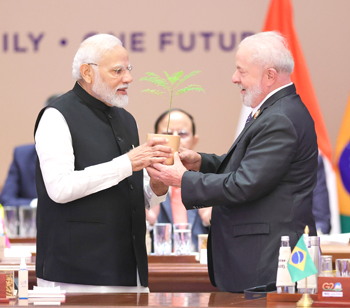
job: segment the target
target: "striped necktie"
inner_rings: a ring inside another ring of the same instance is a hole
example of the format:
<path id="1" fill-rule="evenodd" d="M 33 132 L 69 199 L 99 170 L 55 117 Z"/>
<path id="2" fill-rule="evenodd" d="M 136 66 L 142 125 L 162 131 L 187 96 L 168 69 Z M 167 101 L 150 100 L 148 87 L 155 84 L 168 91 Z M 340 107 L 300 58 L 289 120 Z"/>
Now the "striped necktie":
<path id="1" fill-rule="evenodd" d="M 252 115 L 252 111 L 247 118 L 246 121 L 245 125 L 247 125 L 253 117 Z"/>
<path id="2" fill-rule="evenodd" d="M 173 187 L 171 187 L 171 203 L 173 219 L 173 223 L 187 223 L 187 211 L 185 207 L 182 202 L 181 193 L 181 188 Z"/>

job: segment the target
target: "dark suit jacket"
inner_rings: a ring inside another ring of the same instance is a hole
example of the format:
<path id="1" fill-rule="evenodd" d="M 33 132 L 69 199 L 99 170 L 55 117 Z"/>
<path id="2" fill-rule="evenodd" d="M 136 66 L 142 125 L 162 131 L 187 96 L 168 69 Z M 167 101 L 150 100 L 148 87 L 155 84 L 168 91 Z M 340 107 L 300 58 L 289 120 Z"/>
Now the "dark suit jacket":
<path id="1" fill-rule="evenodd" d="M 20 146 L 15 148 L 13 160 L 10 167 L 9 172 L 0 196 L 0 203 L 4 206 L 11 205 L 16 206 L 25 205 L 29 205 L 33 199 L 37 198 L 37 194 L 35 182 L 35 175 L 36 153 L 34 144 Z"/>
<path id="2" fill-rule="evenodd" d="M 279 249 L 282 235 L 289 235 L 292 248 L 302 234 L 306 225 L 310 227 L 310 235 L 316 235 L 314 219 L 312 213 L 312 193 L 316 183 L 317 160 L 318 152 L 314 123 L 308 111 L 296 93 L 295 86 L 291 85 L 272 95 L 262 106 L 258 117 L 247 124 L 226 155 L 221 156 L 202 154 L 202 163 L 200 172 L 185 171 L 182 181 L 182 200 L 187 209 L 198 208 L 205 206 L 213 206 L 210 235 L 208 242 L 208 265 L 212 283 L 223 291 L 236 292 L 252 287 L 266 284 L 276 279 Z"/>
<path id="3" fill-rule="evenodd" d="M 191 223 L 192 227 L 192 242 L 194 245 L 197 252 L 198 249 L 198 234 L 208 234 L 209 230 L 209 227 L 205 227 L 202 222 L 201 217 L 200 217 L 197 209 L 194 210 L 188 211 L 187 210 L 187 215 L 188 223 Z M 160 204 L 160 211 L 158 216 L 157 219 L 159 223 L 172 223 L 173 225 L 173 217 L 172 212 L 170 195 L 168 193 L 166 200 Z"/>

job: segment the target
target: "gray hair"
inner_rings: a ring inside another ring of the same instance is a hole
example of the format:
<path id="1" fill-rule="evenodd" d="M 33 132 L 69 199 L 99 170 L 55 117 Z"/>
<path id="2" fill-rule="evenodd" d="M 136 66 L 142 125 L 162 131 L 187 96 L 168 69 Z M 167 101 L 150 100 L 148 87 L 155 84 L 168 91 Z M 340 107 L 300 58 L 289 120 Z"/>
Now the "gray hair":
<path id="1" fill-rule="evenodd" d="M 290 74 L 293 72 L 294 66 L 294 62 L 293 57 L 288 47 L 287 40 L 278 32 L 272 31 L 270 32 L 263 32 L 250 36 L 246 38 L 239 44 L 238 48 L 242 47 L 246 47 L 252 51 L 252 56 L 251 60 L 259 64 L 264 68 L 272 67 L 276 69 L 277 72 L 284 72 Z"/>
<path id="2" fill-rule="evenodd" d="M 122 46 L 122 42 L 116 37 L 112 35 L 108 34 L 98 34 L 90 37 L 85 40 L 81 43 L 79 48 L 74 58 L 72 68 L 72 74 L 73 78 L 77 81 L 82 79 L 80 72 L 80 68 L 82 64 L 87 63 L 98 63 L 101 58 L 104 54 L 118 45 Z"/>

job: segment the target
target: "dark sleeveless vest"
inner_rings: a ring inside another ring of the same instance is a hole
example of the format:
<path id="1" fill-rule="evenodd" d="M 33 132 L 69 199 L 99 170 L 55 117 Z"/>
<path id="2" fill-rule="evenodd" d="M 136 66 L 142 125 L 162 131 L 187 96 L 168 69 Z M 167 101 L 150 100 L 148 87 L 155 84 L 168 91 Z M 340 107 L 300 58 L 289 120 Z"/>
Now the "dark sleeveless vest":
<path id="1" fill-rule="evenodd" d="M 65 204 L 59 204 L 50 199 L 45 188 L 40 167 L 37 160 L 36 181 L 38 196 L 37 219 L 37 244 L 36 273 L 37 277 L 51 281 L 80 284 L 115 286 L 136 286 L 136 268 L 138 270 L 142 286 L 148 286 L 148 268 L 145 244 L 145 213 L 143 189 L 143 171 L 135 172 L 115 186 Z M 110 161 L 139 145 L 137 128 L 134 118 L 124 109 L 109 107 L 89 94 L 76 83 L 73 89 L 55 100 L 50 106 L 55 108 L 61 112 L 67 122 L 71 134 L 75 160 L 75 170 L 82 170 L 90 166 Z M 35 132 L 45 109 L 45 107 L 38 116 L 35 127 Z"/>

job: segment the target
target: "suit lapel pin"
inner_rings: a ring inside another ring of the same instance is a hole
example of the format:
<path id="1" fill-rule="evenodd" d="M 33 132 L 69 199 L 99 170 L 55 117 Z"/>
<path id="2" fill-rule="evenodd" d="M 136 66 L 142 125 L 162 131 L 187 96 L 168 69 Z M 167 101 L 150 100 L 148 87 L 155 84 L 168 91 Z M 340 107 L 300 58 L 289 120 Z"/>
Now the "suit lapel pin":
<path id="1" fill-rule="evenodd" d="M 254 115 L 254 119 L 256 119 L 258 116 L 260 112 L 260 109 L 258 109 Z"/>

